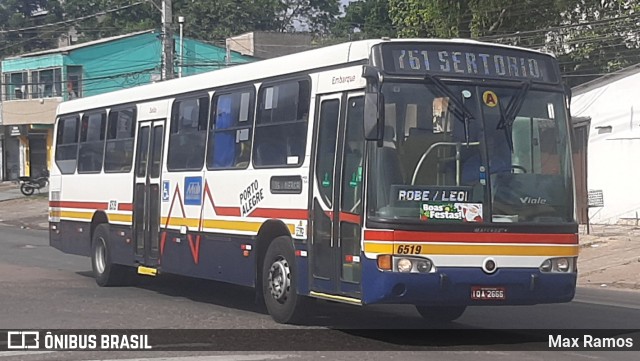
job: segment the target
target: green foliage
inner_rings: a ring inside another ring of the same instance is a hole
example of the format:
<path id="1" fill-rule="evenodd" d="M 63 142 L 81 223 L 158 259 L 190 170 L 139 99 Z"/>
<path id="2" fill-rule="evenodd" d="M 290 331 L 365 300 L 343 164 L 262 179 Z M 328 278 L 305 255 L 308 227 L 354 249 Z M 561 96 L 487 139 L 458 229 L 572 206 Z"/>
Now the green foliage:
<path id="1" fill-rule="evenodd" d="M 185 36 L 206 40 L 220 42 L 227 37 L 250 31 L 290 31 L 294 26 L 314 32 L 325 32 L 335 19 L 338 12 L 338 0 L 258 0 L 254 1 L 232 0 L 173 0 L 173 27 L 176 31 L 178 27 L 177 18 L 182 15 L 185 19 L 184 28 Z M 87 40 L 152 28 L 161 28 L 161 12 L 151 2 L 132 7 L 125 10 L 78 22 L 79 33 Z M 67 18 L 75 18 L 109 9 L 131 4 L 132 0 L 65 0 L 64 6 Z M 159 7 L 161 2 L 154 0 Z"/>
<path id="2" fill-rule="evenodd" d="M 640 19 L 640 0 L 354 0 L 344 7 L 344 15 L 339 17 L 339 0 L 173 0 L 173 29 L 178 30 L 177 16 L 185 16 L 184 36 L 220 43 L 227 37 L 251 31 L 309 31 L 323 36 L 320 40 L 323 45 L 348 39 L 395 37 L 471 38 L 544 50 L 556 54 L 561 62 L 562 71 L 573 85 L 638 62 L 640 58 L 640 38 L 637 30 Z M 0 0 L 0 57 L 49 48 L 56 47 L 59 39 L 73 29 L 82 41 L 90 40 L 154 28 L 159 29 L 161 25 L 160 0 L 147 1 L 133 6 L 134 0 Z M 127 6 L 124 10 L 91 17 L 104 11 Z M 61 23 L 53 26 L 42 25 Z"/>
<path id="3" fill-rule="evenodd" d="M 389 16 L 389 0 L 359 0 L 349 3 L 345 8 L 344 16 L 338 19 L 332 30 L 333 35 L 344 38 L 359 39 L 390 37 L 396 37 L 396 32 Z"/>
<path id="4" fill-rule="evenodd" d="M 2 0 L 0 3 L 0 58 L 11 55 L 39 50 L 57 46 L 57 40 L 62 27 L 55 27 L 37 28 L 44 24 L 54 23 L 62 19 L 62 11 L 60 4 L 57 0 Z M 14 29 L 25 29 L 20 31 L 11 31 Z"/>
<path id="5" fill-rule="evenodd" d="M 637 30 L 640 17 L 638 0 L 451 0 L 389 0 L 389 15 L 400 37 L 470 38 L 549 51 L 555 54 L 560 60 L 563 73 L 570 84 L 574 85 L 638 62 L 640 43 Z"/>
<path id="6" fill-rule="evenodd" d="M 554 33 L 555 39 L 554 47 L 549 48 L 560 55 L 561 69 L 570 85 L 575 85 L 634 64 L 638 64 L 640 57 L 640 41 L 637 30 L 640 19 L 640 4 L 636 1 L 608 0 L 597 1 L 577 0 L 570 10 L 563 14 L 563 22 L 568 26 Z"/>
<path id="7" fill-rule="evenodd" d="M 559 24 L 561 12 L 571 0 L 442 0 L 389 0 L 390 8 L 390 16 L 400 36 L 412 37 L 461 38 L 474 38 L 543 28 Z"/>

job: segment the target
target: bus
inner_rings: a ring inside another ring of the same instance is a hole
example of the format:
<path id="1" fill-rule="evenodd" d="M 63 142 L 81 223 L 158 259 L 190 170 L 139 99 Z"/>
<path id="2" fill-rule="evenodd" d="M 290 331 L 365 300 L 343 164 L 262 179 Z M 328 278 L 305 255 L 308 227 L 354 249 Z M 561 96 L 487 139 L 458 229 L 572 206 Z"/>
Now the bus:
<path id="1" fill-rule="evenodd" d="M 253 287 L 274 320 L 281 323 L 301 322 L 313 298 L 360 305 L 379 304 L 412 304 L 427 322 L 447 322 L 459 318 L 468 306 L 523 305 L 572 301 L 576 286 L 578 243 L 568 109 L 569 93 L 562 83 L 557 60 L 551 55 L 522 48 L 463 40 L 419 39 L 383 39 L 351 42 L 61 103 L 57 111 L 49 202 L 50 245 L 66 253 L 89 256 L 98 286 L 116 286 L 135 273 L 143 275 L 176 274 Z"/>

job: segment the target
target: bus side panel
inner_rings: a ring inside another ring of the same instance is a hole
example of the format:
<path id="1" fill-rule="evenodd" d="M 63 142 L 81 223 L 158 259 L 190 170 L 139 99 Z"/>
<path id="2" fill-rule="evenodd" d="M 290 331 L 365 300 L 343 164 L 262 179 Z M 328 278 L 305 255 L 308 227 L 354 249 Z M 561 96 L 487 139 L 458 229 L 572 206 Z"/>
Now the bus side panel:
<path id="1" fill-rule="evenodd" d="M 161 263 L 161 271 L 176 274 L 231 283 L 246 286 L 255 286 L 255 276 L 256 252 L 250 251 L 245 257 L 243 248 L 250 248 L 255 250 L 255 238 L 248 236 L 239 236 L 190 232 L 185 235 L 175 230 L 168 230 L 166 237 Z"/>
<path id="2" fill-rule="evenodd" d="M 111 261 L 116 264 L 131 266 L 135 266 L 135 244 L 133 241 L 133 232 L 130 226 L 116 225 L 110 224 L 110 236 L 109 238 L 111 254 Z"/>
<path id="3" fill-rule="evenodd" d="M 301 295 L 308 295 L 310 291 L 309 280 L 309 272 L 308 241 L 295 240 L 294 244 L 296 252 L 296 271 L 298 276 L 297 287 L 297 293 Z M 308 256 L 302 256 L 302 254 L 306 254 Z"/>
<path id="4" fill-rule="evenodd" d="M 90 232 L 90 224 L 85 222 L 63 220 L 57 223 L 53 223 L 50 227 L 50 246 L 51 246 L 65 253 L 83 256 L 90 256 L 91 247 Z M 55 224 L 56 229 L 51 228 Z"/>

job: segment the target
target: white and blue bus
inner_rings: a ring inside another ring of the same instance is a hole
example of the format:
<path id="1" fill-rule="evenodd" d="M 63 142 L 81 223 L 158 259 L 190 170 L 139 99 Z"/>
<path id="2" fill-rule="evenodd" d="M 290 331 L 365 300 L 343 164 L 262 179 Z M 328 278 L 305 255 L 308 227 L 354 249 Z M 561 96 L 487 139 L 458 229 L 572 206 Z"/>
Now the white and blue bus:
<path id="1" fill-rule="evenodd" d="M 555 57 L 523 48 L 459 40 L 400 39 L 350 42 L 202 74 L 61 103 L 57 113 L 50 191 L 50 245 L 65 252 L 90 257 L 98 286 L 118 285 L 130 273 L 149 275 L 172 273 L 254 287 L 277 322 L 295 322 L 304 316 L 306 301 L 317 298 L 359 305 L 380 303 L 413 304 L 425 319 L 435 321 L 456 320 L 468 306 L 497 305 L 525 305 L 571 301 L 575 293 L 578 246 L 567 100 Z"/>

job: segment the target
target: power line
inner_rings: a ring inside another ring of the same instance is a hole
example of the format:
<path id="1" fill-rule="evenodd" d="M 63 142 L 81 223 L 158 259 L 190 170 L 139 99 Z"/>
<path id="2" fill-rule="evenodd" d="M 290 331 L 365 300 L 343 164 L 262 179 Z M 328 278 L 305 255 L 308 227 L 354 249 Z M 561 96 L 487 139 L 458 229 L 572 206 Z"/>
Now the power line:
<path id="1" fill-rule="evenodd" d="M 0 30 L 0 34 L 4 34 L 8 33 L 19 32 L 29 30 L 39 29 L 52 26 L 61 25 L 67 24 L 92 18 L 93 18 L 126 9 L 145 3 L 150 0 L 146 0 L 144 1 L 139 1 L 135 3 L 128 5 L 122 6 L 117 8 L 109 9 L 104 11 L 89 15 L 72 19 L 46 24 L 16 29 Z"/>

